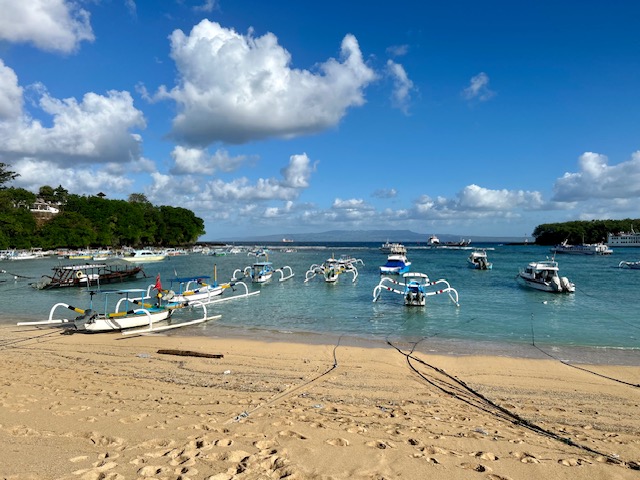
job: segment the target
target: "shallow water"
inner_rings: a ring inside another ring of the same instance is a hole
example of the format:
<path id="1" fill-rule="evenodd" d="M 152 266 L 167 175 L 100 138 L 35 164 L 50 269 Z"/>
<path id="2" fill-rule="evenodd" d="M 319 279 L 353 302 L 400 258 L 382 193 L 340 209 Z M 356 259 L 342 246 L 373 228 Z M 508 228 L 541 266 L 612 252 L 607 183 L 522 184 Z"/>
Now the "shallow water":
<path id="1" fill-rule="evenodd" d="M 556 356 L 567 355 L 596 363 L 614 356 L 632 364 L 640 363 L 640 322 L 638 312 L 638 294 L 640 290 L 640 270 L 618 269 L 620 260 L 633 261 L 640 259 L 640 249 L 616 249 L 612 256 L 587 256 L 557 255 L 561 276 L 567 276 L 576 286 L 576 294 L 550 294 L 521 287 L 515 279 L 518 270 L 531 261 L 543 260 L 552 255 L 547 247 L 530 246 L 485 245 L 494 270 L 480 271 L 466 267 L 469 250 L 435 249 L 407 245 L 411 271 L 427 273 L 433 281 L 444 277 L 460 294 L 460 307 L 456 307 L 446 295 L 429 296 L 426 307 L 409 308 L 404 306 L 400 295 L 384 291 L 377 303 L 372 303 L 372 293 L 380 278 L 378 267 L 387 260 L 377 243 L 300 247 L 293 254 L 271 250 L 268 260 L 277 268 L 288 264 L 296 275 L 286 282 L 278 282 L 278 273 L 269 284 L 248 286 L 252 290 L 260 290 L 261 294 L 210 307 L 211 313 L 220 313 L 222 318 L 214 322 L 172 331 L 169 335 L 238 335 L 263 338 L 285 335 L 301 338 L 317 335 L 345 336 L 370 341 L 421 342 L 419 347 L 452 353 L 482 353 L 541 356 L 533 344 Z M 0 261 L 0 269 L 31 278 L 14 280 L 11 275 L 0 275 L 0 290 L 4 298 L 0 307 L 0 324 L 13 324 L 20 319 L 45 319 L 53 303 L 64 302 L 85 309 L 90 299 L 86 289 L 35 290 L 27 285 L 51 271 L 61 260 L 51 258 L 19 261 Z M 256 261 L 255 257 L 241 254 L 218 257 L 193 254 L 145 265 L 146 278 L 122 284 L 123 288 L 146 287 L 154 282 L 156 273 L 160 273 L 165 289 L 173 276 L 213 275 L 215 264 L 219 283 L 229 281 L 235 269 L 242 269 Z M 358 279 L 352 284 L 352 274 L 343 274 L 337 284 L 326 284 L 320 276 L 304 284 L 305 273 L 312 264 L 319 264 L 332 255 L 347 255 L 364 260 L 365 266 L 358 265 Z"/>

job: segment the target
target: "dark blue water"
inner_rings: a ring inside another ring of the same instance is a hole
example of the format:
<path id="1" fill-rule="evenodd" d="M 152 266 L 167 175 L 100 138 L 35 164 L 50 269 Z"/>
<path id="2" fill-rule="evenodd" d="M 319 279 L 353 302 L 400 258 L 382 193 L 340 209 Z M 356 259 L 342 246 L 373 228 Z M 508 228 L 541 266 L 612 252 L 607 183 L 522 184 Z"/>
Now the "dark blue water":
<path id="1" fill-rule="evenodd" d="M 640 249 L 616 249 L 612 256 L 587 256 L 557 255 L 561 276 L 567 276 L 576 286 L 576 294 L 553 294 L 527 289 L 514 280 L 518 270 L 531 261 L 543 260 L 552 255 L 547 247 L 530 246 L 485 245 L 494 270 L 480 271 L 467 268 L 468 250 L 436 249 L 407 245 L 412 271 L 426 273 L 433 281 L 444 277 L 460 294 L 460 307 L 456 307 L 445 294 L 429 297 L 425 308 L 405 308 L 400 295 L 384 292 L 378 302 L 372 303 L 372 293 L 380 278 L 378 267 L 387 260 L 377 243 L 321 246 L 286 245 L 299 249 L 291 254 L 271 249 L 268 259 L 277 267 L 290 265 L 296 276 L 280 284 L 275 276 L 271 283 L 248 288 L 262 292 L 258 295 L 210 307 L 223 318 L 214 322 L 174 332 L 170 335 L 247 335 L 258 338 L 284 334 L 311 337 L 315 334 L 343 335 L 369 340 L 423 341 L 422 344 L 438 345 L 439 350 L 503 353 L 528 350 L 534 342 L 551 352 L 583 351 L 592 362 L 604 352 L 618 351 L 640 360 L 640 317 L 639 313 L 640 270 L 618 269 L 619 262 L 640 260 Z M 0 262 L 0 269 L 33 278 L 15 280 L 9 275 L 0 275 L 0 292 L 3 297 L 0 308 L 0 324 L 14 324 L 17 320 L 46 318 L 52 305 L 61 301 L 84 309 L 90 298 L 84 289 L 38 291 L 28 286 L 61 260 L 47 259 Z M 257 259 L 244 253 L 217 257 L 195 254 L 177 257 L 144 266 L 149 278 L 123 284 L 128 288 L 149 286 L 159 272 L 165 286 L 173 276 L 213 275 L 215 264 L 219 283 L 228 281 L 235 270 L 251 265 Z M 349 274 L 342 275 L 337 284 L 326 284 L 321 277 L 304 284 L 305 271 L 313 264 L 319 264 L 332 255 L 348 255 L 364 260 L 355 284 Z"/>

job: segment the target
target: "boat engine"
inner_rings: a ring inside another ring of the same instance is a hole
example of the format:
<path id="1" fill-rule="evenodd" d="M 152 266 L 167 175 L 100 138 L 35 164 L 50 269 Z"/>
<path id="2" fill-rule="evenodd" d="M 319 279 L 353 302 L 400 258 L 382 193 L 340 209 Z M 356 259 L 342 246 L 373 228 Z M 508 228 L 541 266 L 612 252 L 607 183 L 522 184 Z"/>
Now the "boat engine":
<path id="1" fill-rule="evenodd" d="M 86 330 L 86 325 L 94 322 L 98 315 L 98 313 L 91 309 L 86 309 L 84 314 L 75 318 L 73 323 L 76 330 L 81 331 Z"/>

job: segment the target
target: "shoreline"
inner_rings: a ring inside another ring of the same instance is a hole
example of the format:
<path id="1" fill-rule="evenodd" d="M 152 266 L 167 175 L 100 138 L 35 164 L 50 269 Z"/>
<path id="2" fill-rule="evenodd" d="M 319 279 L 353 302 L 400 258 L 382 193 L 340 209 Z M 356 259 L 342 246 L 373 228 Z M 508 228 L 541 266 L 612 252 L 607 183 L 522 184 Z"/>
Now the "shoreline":
<path id="1" fill-rule="evenodd" d="M 385 337 L 372 335 L 340 334 L 329 332 L 297 331 L 279 331 L 264 329 L 220 325 L 213 321 L 202 325 L 202 328 L 177 329 L 166 335 L 170 337 L 201 338 L 226 338 L 230 339 L 309 344 L 314 345 L 331 345 L 341 341 L 350 345 L 370 348 L 385 347 L 388 340 L 402 344 L 416 344 L 415 349 L 428 354 L 455 356 L 480 356 L 487 355 L 499 357 L 531 359 L 551 359 L 561 362 L 581 364 L 600 365 L 640 366 L 640 347 L 634 348 L 611 346 L 572 345 L 548 344 L 540 341 L 526 342 L 498 342 L 476 339 L 447 338 L 443 336 L 417 337 Z M 11 327 L 26 329 L 31 327 L 18 327 L 14 325 L 19 321 L 33 321 L 37 319 L 32 316 L 24 316 L 19 318 L 15 315 L 9 316 L 0 314 L 0 328 Z M 206 327 L 215 327 L 215 335 L 210 334 Z M 77 333 L 77 335 L 102 335 L 102 333 Z M 12 324 L 7 323 L 9 318 L 13 319 Z M 43 331 L 49 327 L 42 326 Z"/>
<path id="2" fill-rule="evenodd" d="M 640 444 L 640 418 L 633 414 L 640 401 L 640 369 L 615 365 L 592 365 L 577 370 L 554 360 L 478 355 L 455 356 L 413 350 L 410 344 L 370 346 L 343 337 L 334 343 L 299 343 L 274 339 L 153 335 L 128 338 L 117 334 L 69 335 L 2 325 L 0 339 L 6 369 L 0 388 L 0 463 L 4 479 L 169 478 L 223 480 L 246 478 L 480 478 L 497 479 L 577 478 L 635 478 Z M 166 349 L 223 356 L 219 358 L 162 354 Z"/>

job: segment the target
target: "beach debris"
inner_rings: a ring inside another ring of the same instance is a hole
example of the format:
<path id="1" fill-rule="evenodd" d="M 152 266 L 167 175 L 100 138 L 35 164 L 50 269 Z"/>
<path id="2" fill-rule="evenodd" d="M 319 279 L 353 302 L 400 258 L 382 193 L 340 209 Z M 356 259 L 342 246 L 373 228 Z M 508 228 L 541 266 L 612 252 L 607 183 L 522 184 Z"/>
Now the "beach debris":
<path id="1" fill-rule="evenodd" d="M 234 421 L 237 422 L 249 416 L 249 413 L 246 411 L 244 411 L 238 415 L 235 418 L 234 416 Z"/>
<path id="2" fill-rule="evenodd" d="M 224 354 L 212 354 L 200 352 L 184 350 L 161 349 L 157 351 L 158 354 L 162 354 L 182 356 L 188 356 L 208 358 L 224 358 Z"/>
<path id="3" fill-rule="evenodd" d="M 138 356 L 136 357 L 141 358 L 151 358 L 151 355 L 147 353 L 140 353 L 136 355 Z"/>
<path id="4" fill-rule="evenodd" d="M 225 375 L 229 375 L 231 374 L 231 370 L 226 370 L 222 373 Z"/>

